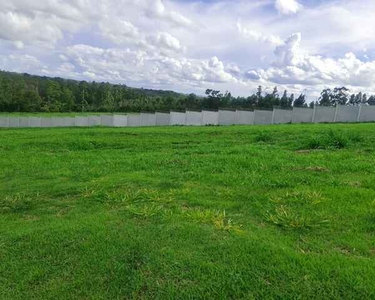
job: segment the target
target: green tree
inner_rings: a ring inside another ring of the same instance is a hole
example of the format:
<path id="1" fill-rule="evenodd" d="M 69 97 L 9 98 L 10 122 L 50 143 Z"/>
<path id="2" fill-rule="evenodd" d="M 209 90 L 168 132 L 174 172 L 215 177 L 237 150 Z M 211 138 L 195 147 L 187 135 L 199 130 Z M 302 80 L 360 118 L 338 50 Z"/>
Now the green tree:
<path id="1" fill-rule="evenodd" d="M 375 95 L 374 97 L 373 95 L 369 97 L 368 102 L 369 105 L 375 105 Z"/>
<path id="2" fill-rule="evenodd" d="M 345 87 L 336 87 L 330 95 L 330 97 L 331 105 L 335 106 L 340 105 L 346 105 L 348 101 L 348 95 L 349 89 L 348 89 Z"/>
<path id="3" fill-rule="evenodd" d="M 281 96 L 280 102 L 280 106 L 283 108 L 289 107 L 289 98 L 287 92 L 287 90 L 285 90 L 282 97 Z"/>
<path id="4" fill-rule="evenodd" d="M 329 89 L 324 89 L 321 93 L 319 100 L 319 105 L 322 106 L 331 106 L 331 97 L 332 93 L 331 89 L 327 88 Z"/>
<path id="5" fill-rule="evenodd" d="M 105 107 L 107 111 L 113 112 L 115 111 L 117 106 L 116 103 L 115 99 L 111 92 L 112 91 L 107 91 L 105 98 Z"/>
<path id="6" fill-rule="evenodd" d="M 300 96 L 294 101 L 293 106 L 296 107 L 305 107 L 306 105 L 305 95 L 304 94 L 300 94 Z"/>
<path id="7" fill-rule="evenodd" d="M 205 108 L 212 109 L 218 109 L 220 105 L 223 94 L 219 91 L 217 90 L 207 89 L 205 93 L 207 97 L 206 96 L 206 100 L 204 104 Z"/>
<path id="8" fill-rule="evenodd" d="M 75 103 L 75 98 L 74 94 L 69 88 L 65 87 L 63 87 L 62 92 L 62 100 L 61 111 L 68 112 L 72 111 L 74 109 Z"/>
<path id="9" fill-rule="evenodd" d="M 62 92 L 61 87 L 59 83 L 55 81 L 50 80 L 47 82 L 46 95 L 46 104 L 47 102 L 48 111 L 55 112 L 59 112 L 60 110 L 61 104 Z"/>

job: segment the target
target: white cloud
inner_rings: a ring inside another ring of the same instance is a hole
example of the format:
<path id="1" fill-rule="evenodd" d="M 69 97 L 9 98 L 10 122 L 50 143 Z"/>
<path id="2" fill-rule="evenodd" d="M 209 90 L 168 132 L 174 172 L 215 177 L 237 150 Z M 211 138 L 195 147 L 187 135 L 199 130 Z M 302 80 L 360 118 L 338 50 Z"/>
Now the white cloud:
<path id="1" fill-rule="evenodd" d="M 335 59 L 302 53 L 300 48 L 301 40 L 301 34 L 297 33 L 290 36 L 283 45 L 279 46 L 275 49 L 276 60 L 274 62 L 272 67 L 265 69 L 251 70 L 246 74 L 248 78 L 262 80 L 266 82 L 271 82 L 275 84 L 295 84 L 297 83 L 305 85 L 342 85 L 364 87 L 370 87 L 375 86 L 375 61 L 365 62 L 358 59 L 354 53 L 347 53 L 343 58 Z"/>
<path id="2" fill-rule="evenodd" d="M 302 5 L 298 2 L 295 0 L 276 0 L 275 4 L 275 8 L 282 14 L 294 14 L 301 10 L 302 9 Z"/>
<path id="3" fill-rule="evenodd" d="M 200 83 L 211 82 L 211 83 L 236 82 L 236 78 L 225 70 L 223 62 L 216 57 L 206 60 L 196 60 L 192 59 L 167 57 L 142 51 L 133 51 L 129 49 L 123 50 L 115 48 L 107 49 L 103 49 L 86 45 L 76 45 L 69 48 L 66 54 L 73 63 L 83 70 L 82 75 L 87 77 L 87 74 L 94 74 L 99 78 L 107 78 L 127 82 L 131 81 L 136 82 L 156 83 L 167 82 L 170 84 L 185 84 L 193 86 Z"/>
<path id="4" fill-rule="evenodd" d="M 144 4 L 146 9 L 145 12 L 147 16 L 152 18 L 156 18 L 173 23 L 175 25 L 188 27 L 192 26 L 192 21 L 181 14 L 173 10 L 167 10 L 165 6 L 161 0 L 148 0 L 144 2 Z"/>
<path id="5" fill-rule="evenodd" d="M 347 85 L 374 91 L 375 27 L 367 24 L 375 15 L 375 2 L 371 0 L 346 0 L 310 2 L 302 8 L 303 1 L 285 0 L 240 0 L 186 1 L 164 0 L 9 0 L 0 2 L 0 67 L 7 70 L 53 75 L 81 79 L 109 81 L 194 92 L 200 91 L 211 86 L 222 90 L 227 89 L 246 96 L 259 84 L 268 86 L 278 84 L 288 89 L 302 89 L 319 90 L 322 86 Z M 280 12 L 275 13 L 274 7 Z"/>
<path id="6" fill-rule="evenodd" d="M 272 45 L 279 45 L 283 43 L 283 42 L 280 37 L 273 35 L 266 35 L 256 30 L 248 28 L 248 27 L 242 25 L 240 21 L 237 22 L 237 27 L 238 31 L 243 37 L 259 42 L 264 43 L 268 43 Z"/>
<path id="7" fill-rule="evenodd" d="M 158 32 L 156 35 L 147 37 L 150 44 L 160 48 L 169 49 L 169 50 L 178 51 L 182 50 L 182 47 L 179 40 L 170 34 L 166 32 Z"/>
<path id="8" fill-rule="evenodd" d="M 18 55 L 20 54 L 11 54 L 7 56 L 5 55 L 0 55 L 0 69 L 5 70 L 11 69 L 12 70 L 16 72 L 23 72 L 27 71 L 32 70 L 36 67 L 40 66 L 40 61 L 35 57 L 30 55 L 24 54 Z"/>

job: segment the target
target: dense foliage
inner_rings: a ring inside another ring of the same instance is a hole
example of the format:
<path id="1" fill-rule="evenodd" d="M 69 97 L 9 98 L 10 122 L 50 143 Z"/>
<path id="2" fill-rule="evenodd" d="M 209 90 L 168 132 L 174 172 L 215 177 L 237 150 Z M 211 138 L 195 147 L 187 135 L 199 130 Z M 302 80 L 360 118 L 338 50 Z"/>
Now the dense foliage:
<path id="1" fill-rule="evenodd" d="M 274 107 L 289 108 L 293 106 L 300 107 L 307 107 L 304 93 L 295 98 L 294 94 L 289 94 L 285 91 L 280 95 L 276 86 L 271 93 L 259 86 L 255 94 L 247 97 L 233 97 L 230 92 L 222 93 L 216 90 L 207 89 L 205 97 L 200 97 L 194 94 L 185 95 L 171 91 L 166 91 L 132 88 L 125 85 L 81 81 L 44 77 L 26 74 L 22 74 L 0 71 L 0 112 L 7 112 L 117 112 L 161 111 L 194 109 L 216 109 L 220 108 L 237 109 L 270 109 Z M 359 94 L 349 97 L 347 89 L 343 87 L 332 90 L 324 90 L 317 105 L 328 105 L 345 104 L 356 105 L 366 103 L 375 105 L 375 96 L 367 98 L 366 94 Z"/>

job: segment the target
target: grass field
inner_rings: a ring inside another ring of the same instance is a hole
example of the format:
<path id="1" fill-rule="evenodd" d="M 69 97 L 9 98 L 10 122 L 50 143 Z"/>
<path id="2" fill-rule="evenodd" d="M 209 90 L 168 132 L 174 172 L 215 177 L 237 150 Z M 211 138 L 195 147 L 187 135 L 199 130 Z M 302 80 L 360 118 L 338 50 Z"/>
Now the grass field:
<path id="1" fill-rule="evenodd" d="M 0 299 L 375 299 L 375 124 L 325 124 L 267 126 L 132 128 L 0 129 Z"/>

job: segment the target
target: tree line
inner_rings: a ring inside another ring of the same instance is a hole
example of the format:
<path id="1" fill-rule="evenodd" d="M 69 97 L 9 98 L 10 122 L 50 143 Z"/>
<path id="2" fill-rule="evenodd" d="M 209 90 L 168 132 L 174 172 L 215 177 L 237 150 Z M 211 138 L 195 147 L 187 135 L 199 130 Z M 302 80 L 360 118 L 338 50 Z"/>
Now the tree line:
<path id="1" fill-rule="evenodd" d="M 171 91 L 167 91 L 133 88 L 124 85 L 116 84 L 80 81 L 46 77 L 0 71 L 0 112 L 129 112 L 152 111 L 215 109 L 271 109 L 275 107 L 285 108 L 300 107 L 308 107 L 306 96 L 302 93 L 296 97 L 285 90 L 280 94 L 276 86 L 270 93 L 260 85 L 255 93 L 247 97 L 235 97 L 228 91 L 224 93 L 217 90 L 207 89 L 204 97 L 193 94 L 187 95 Z M 325 89 L 316 103 L 310 103 L 309 106 L 318 105 L 330 106 L 341 105 L 359 105 L 364 104 L 375 105 L 375 97 L 360 93 L 350 96 L 347 88 Z"/>

